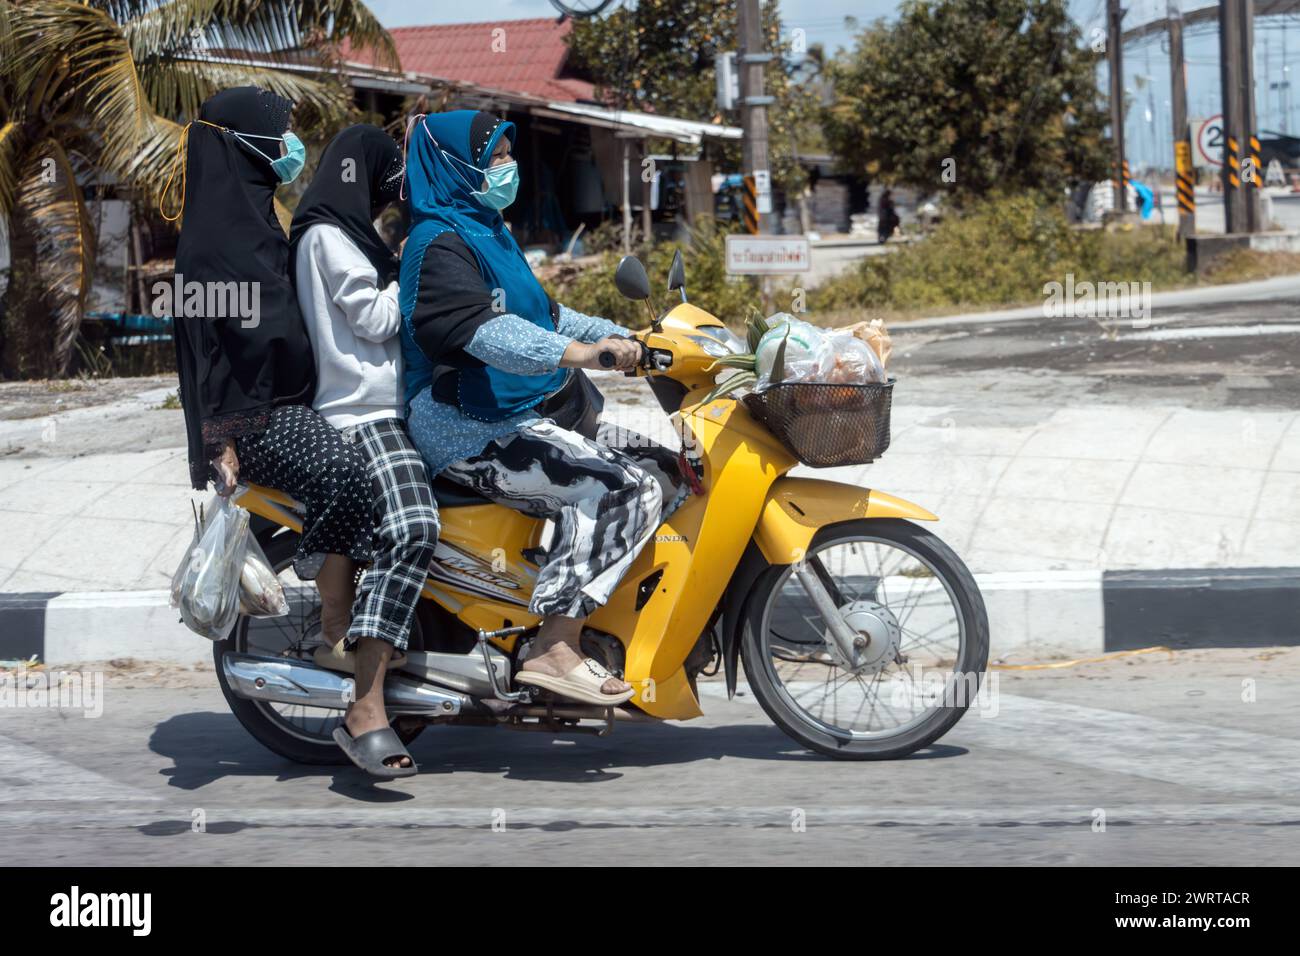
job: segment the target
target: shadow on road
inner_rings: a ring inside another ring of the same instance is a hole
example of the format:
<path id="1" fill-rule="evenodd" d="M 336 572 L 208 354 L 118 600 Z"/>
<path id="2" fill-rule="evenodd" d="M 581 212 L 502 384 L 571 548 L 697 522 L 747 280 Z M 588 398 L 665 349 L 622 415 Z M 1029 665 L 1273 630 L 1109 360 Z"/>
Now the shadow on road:
<path id="1" fill-rule="evenodd" d="M 597 783 L 618 780 L 626 769 L 679 765 L 724 758 L 832 763 L 831 759 L 806 751 L 773 726 L 755 723 L 715 726 L 667 724 L 619 726 L 608 739 L 585 735 L 555 736 L 538 732 L 514 732 L 500 728 L 430 727 L 409 747 L 424 777 L 459 773 L 488 774 L 514 780 L 568 783 Z M 274 777 L 278 780 L 334 776 L 330 791 L 353 799 L 383 803 L 413 799 L 411 794 L 376 787 L 354 767 L 309 766 L 292 763 L 265 749 L 229 714 L 195 713 L 174 716 L 157 725 L 150 739 L 150 749 L 174 764 L 160 771 L 173 787 L 194 791 L 222 778 L 243 776 Z M 961 756 L 968 752 L 960 746 L 936 745 L 904 759 L 917 760 Z"/>

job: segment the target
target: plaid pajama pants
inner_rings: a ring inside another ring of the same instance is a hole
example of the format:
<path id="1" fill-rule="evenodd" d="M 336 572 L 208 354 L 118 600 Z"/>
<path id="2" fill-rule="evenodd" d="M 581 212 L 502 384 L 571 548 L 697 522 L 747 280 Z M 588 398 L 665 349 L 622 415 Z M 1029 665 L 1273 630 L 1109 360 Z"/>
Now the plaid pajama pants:
<path id="1" fill-rule="evenodd" d="M 361 575 L 346 644 L 350 647 L 361 637 L 377 638 L 392 643 L 397 651 L 407 648 L 411 620 L 433 558 L 439 530 L 438 512 L 423 459 L 410 441 L 403 420 L 386 418 L 343 429 L 344 439 L 359 448 L 365 460 L 373 494 L 374 560 Z"/>

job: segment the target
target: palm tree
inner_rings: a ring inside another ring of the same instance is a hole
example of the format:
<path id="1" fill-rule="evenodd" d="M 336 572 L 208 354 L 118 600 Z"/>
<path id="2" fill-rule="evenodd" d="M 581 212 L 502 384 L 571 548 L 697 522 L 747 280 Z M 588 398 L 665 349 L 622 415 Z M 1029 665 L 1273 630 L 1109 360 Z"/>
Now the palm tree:
<path id="1" fill-rule="evenodd" d="M 95 171 L 114 178 L 143 200 L 157 201 L 167 177 L 185 118 L 193 118 L 203 100 L 222 87 L 257 84 L 289 98 L 322 124 L 343 121 L 350 108 L 345 85 L 327 76 L 340 41 L 373 49 L 380 65 L 398 66 L 393 40 L 361 1 L 349 0 L 0 0 L 0 223 L 8 237 L 11 269 L 0 311 L 0 375 L 58 375 L 66 369 L 85 310 L 95 264 L 95 235 L 80 183 Z"/>

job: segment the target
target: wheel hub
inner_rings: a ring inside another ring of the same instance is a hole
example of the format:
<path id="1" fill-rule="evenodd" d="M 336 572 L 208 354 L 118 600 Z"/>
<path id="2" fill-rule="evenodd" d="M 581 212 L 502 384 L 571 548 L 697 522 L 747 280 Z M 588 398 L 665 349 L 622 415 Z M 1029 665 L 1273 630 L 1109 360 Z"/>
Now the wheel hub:
<path id="1" fill-rule="evenodd" d="M 836 658 L 848 668 L 858 673 L 875 673 L 897 660 L 901 641 L 901 628 L 893 614 L 885 604 L 869 600 L 857 600 L 844 605 L 838 610 L 843 619 L 855 636 L 853 660 L 843 660 L 843 654 L 827 628 L 823 638 Z"/>

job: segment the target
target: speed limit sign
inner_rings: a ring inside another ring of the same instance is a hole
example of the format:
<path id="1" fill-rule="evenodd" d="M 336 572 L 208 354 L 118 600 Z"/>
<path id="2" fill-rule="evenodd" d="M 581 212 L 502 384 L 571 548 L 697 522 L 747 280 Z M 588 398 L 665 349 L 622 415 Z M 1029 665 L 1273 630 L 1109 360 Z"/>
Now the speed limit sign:
<path id="1" fill-rule="evenodd" d="M 1221 114 L 1198 122 L 1195 132 L 1196 149 L 1195 162 L 1196 166 L 1213 166 L 1220 167 L 1224 166 L 1223 157 L 1224 139 L 1223 118 Z"/>

